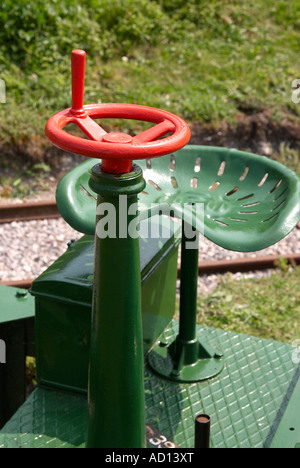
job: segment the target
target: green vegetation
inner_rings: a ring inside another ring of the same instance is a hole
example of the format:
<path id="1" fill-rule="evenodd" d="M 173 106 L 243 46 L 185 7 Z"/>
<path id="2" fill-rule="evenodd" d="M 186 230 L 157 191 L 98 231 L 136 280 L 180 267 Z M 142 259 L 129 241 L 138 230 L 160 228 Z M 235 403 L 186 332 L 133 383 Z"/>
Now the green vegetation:
<path id="1" fill-rule="evenodd" d="M 32 196 L 36 193 L 40 193 L 49 191 L 49 174 L 51 170 L 49 166 L 43 162 L 39 163 L 33 163 L 21 164 L 10 158 L 2 158 L 6 160 L 1 162 L 0 191 L 0 196 L 4 198 L 17 198 L 21 199 Z"/>
<path id="2" fill-rule="evenodd" d="M 299 118 L 300 106 L 291 102 L 292 81 L 299 78 L 300 11 L 298 0 L 255 0 L 251 1 L 210 0 L 74 0 L 2 0 L 0 7 L 0 78 L 6 81 L 6 104 L 0 104 L 0 140 L 9 143 L 20 143 L 34 136 L 42 136 L 45 123 L 49 115 L 70 105 L 70 53 L 73 48 L 84 48 L 88 55 L 85 102 L 128 102 L 165 108 L 180 115 L 189 121 L 218 122 L 223 119 L 232 122 L 237 112 L 253 113 L 268 109 L 273 119 Z"/>
<path id="3" fill-rule="evenodd" d="M 46 144 L 43 135 L 46 121 L 54 113 L 70 106 L 70 52 L 76 47 L 87 51 L 87 68 L 85 102 L 127 102 L 163 108 L 180 115 L 188 121 L 206 122 L 217 126 L 223 120 L 233 123 L 237 113 L 242 112 L 249 115 L 265 110 L 273 120 L 299 120 L 300 106 L 291 101 L 293 81 L 300 78 L 299 60 L 300 44 L 300 17 L 299 0 L 188 0 L 2 0 L 0 6 L 0 78 L 6 83 L 6 104 L 0 104 L 0 143 L 38 148 Z M 293 273 L 280 271 L 270 279 L 234 282 L 227 278 L 211 296 L 199 299 L 199 319 L 202 324 L 287 340 L 299 337 L 298 315 L 300 306 L 299 284 L 300 270 L 296 268 Z M 41 166 L 43 151 L 38 152 L 41 156 L 18 172 L 10 155 L 4 167 L 2 158 L 0 189 L 8 191 L 1 196 L 23 196 L 43 182 L 42 173 L 48 170 L 48 166 Z M 276 158 L 300 173 L 298 150 L 282 144 Z M 28 184 L 22 182 L 28 178 Z"/>
<path id="4" fill-rule="evenodd" d="M 297 148 L 292 148 L 288 145 L 284 143 L 282 143 L 278 151 L 274 156 L 275 159 L 281 163 L 284 164 L 292 170 L 299 174 L 300 176 L 300 151 L 299 147 Z"/>
<path id="5" fill-rule="evenodd" d="M 220 278 L 220 285 L 209 296 L 202 296 L 200 291 L 198 302 L 198 322 L 203 325 L 265 338 L 291 343 L 300 337 L 300 325 L 299 321 L 300 307 L 300 268 L 289 268 L 283 260 L 278 269 L 269 277 L 235 280 L 229 274 Z"/>

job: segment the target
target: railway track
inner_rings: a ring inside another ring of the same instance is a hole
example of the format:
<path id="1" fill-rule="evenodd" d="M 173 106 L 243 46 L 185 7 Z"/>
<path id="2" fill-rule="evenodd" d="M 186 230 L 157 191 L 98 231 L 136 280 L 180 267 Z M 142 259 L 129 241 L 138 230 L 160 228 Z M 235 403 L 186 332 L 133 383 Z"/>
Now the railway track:
<path id="1" fill-rule="evenodd" d="M 60 218 L 60 214 L 55 201 L 42 201 L 30 203 L 20 203 L 0 204 L 0 224 L 23 221 Z M 277 266 L 279 256 L 265 256 L 263 257 L 245 257 L 232 260 L 228 260 L 201 262 L 199 265 L 199 275 L 212 274 L 220 274 L 228 272 L 234 273 L 239 272 L 246 272 L 263 270 L 275 268 Z M 22 288 L 29 289 L 34 279 L 29 278 L 25 280 L 0 282 L 0 284 Z M 300 265 L 300 254 L 282 255 L 291 265 Z M 180 277 L 180 266 L 178 269 L 178 277 Z M 300 229 L 300 224 L 296 227 Z"/>
<path id="2" fill-rule="evenodd" d="M 0 204 L 0 224 L 6 223 L 22 221 L 36 220 L 45 219 L 50 219 L 57 218 L 61 216 L 58 209 L 55 201 L 38 201 L 40 202 L 22 203 L 14 203 Z"/>
<path id="3" fill-rule="evenodd" d="M 266 270 L 276 268 L 278 265 L 279 256 L 265 256 L 263 257 L 254 257 L 256 258 L 248 257 L 231 260 L 227 260 L 204 262 L 200 263 L 198 269 L 199 276 L 203 275 L 231 273 L 258 271 Z M 17 281 L 1 282 L 0 283 L 5 285 L 25 289 L 29 289 L 35 279 L 30 279 Z M 286 259 L 288 263 L 294 266 L 300 265 L 300 254 L 293 254 L 281 257 Z M 178 278 L 180 278 L 180 266 L 178 269 Z"/>

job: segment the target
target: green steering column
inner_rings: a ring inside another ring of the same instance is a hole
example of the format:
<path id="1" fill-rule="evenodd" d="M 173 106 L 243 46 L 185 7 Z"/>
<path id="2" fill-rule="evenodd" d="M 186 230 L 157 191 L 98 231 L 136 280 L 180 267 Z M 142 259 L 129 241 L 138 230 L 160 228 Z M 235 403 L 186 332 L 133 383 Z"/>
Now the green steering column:
<path id="1" fill-rule="evenodd" d="M 134 165 L 131 172 L 118 175 L 103 172 L 99 163 L 92 170 L 90 186 L 98 195 L 95 244 L 94 289 L 91 335 L 91 344 L 88 391 L 88 401 L 89 413 L 86 448 L 142 448 L 146 446 L 145 435 L 144 368 L 141 303 L 140 253 L 136 219 L 137 194 L 143 190 L 145 185 L 141 169 Z M 127 235 L 130 228 L 132 229 L 131 235 Z M 123 210 L 127 204 L 127 213 Z M 132 236 L 132 232 L 137 234 Z"/>

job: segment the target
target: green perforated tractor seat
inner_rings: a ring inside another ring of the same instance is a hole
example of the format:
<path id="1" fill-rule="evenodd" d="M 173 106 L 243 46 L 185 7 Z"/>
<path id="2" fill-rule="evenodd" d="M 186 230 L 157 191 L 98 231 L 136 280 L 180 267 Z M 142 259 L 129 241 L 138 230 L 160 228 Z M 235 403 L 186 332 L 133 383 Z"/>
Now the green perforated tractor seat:
<path id="1" fill-rule="evenodd" d="M 148 161 L 138 161 L 138 165 L 142 167 L 147 185 L 139 197 L 139 204 L 141 219 L 155 213 L 153 206 L 167 214 L 173 212 L 175 216 L 181 218 L 184 210 L 184 220 L 202 232 L 206 238 L 225 249 L 244 252 L 261 250 L 278 242 L 290 233 L 300 220 L 300 179 L 295 173 L 279 163 L 265 157 L 230 149 L 189 145 L 174 154 Z M 95 234 L 96 199 L 88 184 L 90 169 L 99 161 L 90 159 L 69 172 L 60 182 L 57 191 L 57 203 L 62 216 L 74 229 L 86 234 Z M 204 212 L 196 209 L 196 203 L 203 204 Z"/>
<path id="2" fill-rule="evenodd" d="M 300 220 L 300 178 L 293 172 L 282 165 L 268 158 L 236 150 L 199 146 L 188 146 L 172 155 L 150 160 L 138 161 L 138 165 L 142 168 L 146 186 L 143 192 L 139 194 L 139 207 L 141 219 L 149 217 L 160 212 L 182 219 L 182 235 L 180 296 L 179 333 L 174 342 L 162 347 L 159 339 L 148 355 L 148 361 L 153 371 L 166 378 L 180 382 L 194 382 L 209 379 L 222 372 L 224 365 L 223 353 L 196 337 L 197 304 L 198 248 L 198 232 L 214 243 L 226 249 L 244 252 L 261 250 L 275 244 L 289 234 Z M 97 161 L 89 160 L 76 168 L 62 179 L 57 189 L 57 204 L 64 218 L 74 229 L 87 234 L 95 234 L 96 199 L 89 187 L 90 171 Z M 190 236 L 195 242 L 192 247 L 188 246 L 186 230 L 187 226 L 192 226 L 197 232 Z"/>

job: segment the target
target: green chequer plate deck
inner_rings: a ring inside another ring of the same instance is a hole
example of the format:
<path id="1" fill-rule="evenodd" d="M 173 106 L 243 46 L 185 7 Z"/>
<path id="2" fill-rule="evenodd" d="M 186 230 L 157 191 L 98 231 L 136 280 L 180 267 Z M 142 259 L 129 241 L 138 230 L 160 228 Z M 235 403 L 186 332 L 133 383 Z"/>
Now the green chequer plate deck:
<path id="1" fill-rule="evenodd" d="M 220 330 L 197 326 L 197 335 L 222 351 L 225 359 L 225 367 L 221 374 L 213 379 L 205 382 L 189 384 L 180 384 L 162 379 L 151 372 L 146 363 L 145 371 L 146 423 L 154 426 L 163 434 L 182 448 L 194 448 L 194 417 L 200 413 L 207 413 L 211 418 L 211 448 L 268 448 L 274 446 L 275 434 L 281 432 L 277 440 L 287 448 L 294 448 L 300 443 L 299 407 L 294 400 L 295 393 L 299 394 L 299 365 L 293 363 L 292 357 L 294 349 L 291 345 Z M 24 404 L 0 432 L 0 448 L 81 448 L 85 446 L 87 415 L 87 396 L 42 388 L 38 388 L 30 396 Z M 174 320 L 161 338 L 164 343 L 174 340 L 178 331 L 178 322 Z M 293 413 L 296 426 L 290 427 L 287 421 L 283 428 L 281 422 L 288 412 Z"/>

